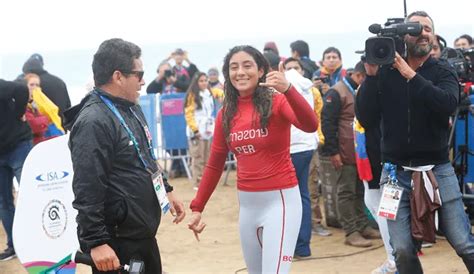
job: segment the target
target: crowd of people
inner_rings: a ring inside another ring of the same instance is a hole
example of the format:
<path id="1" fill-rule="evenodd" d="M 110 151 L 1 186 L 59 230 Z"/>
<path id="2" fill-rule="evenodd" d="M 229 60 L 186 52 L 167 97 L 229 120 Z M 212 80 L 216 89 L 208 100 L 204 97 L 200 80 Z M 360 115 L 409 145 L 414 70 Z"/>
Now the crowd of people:
<path id="1" fill-rule="evenodd" d="M 335 190 L 337 219 L 345 234 L 344 244 L 362 248 L 372 246 L 372 239 L 383 239 L 387 259 L 371 273 L 423 273 L 417 254 L 420 244 L 411 237 L 411 177 L 418 173 L 430 174 L 437 182 L 442 203 L 439 213 L 439 228 L 464 262 L 470 273 L 474 273 L 474 240 L 468 218 L 464 213 L 459 186 L 448 156 L 449 120 L 458 103 L 458 81 L 456 73 L 440 56 L 447 42 L 435 32 L 433 19 L 424 12 L 413 12 L 405 20 L 420 23 L 423 30 L 419 36 L 405 36 L 406 56 L 397 55 L 389 67 L 359 62 L 352 67 L 343 67 L 342 52 L 332 46 L 323 51 L 320 61 L 310 60 L 310 46 L 302 39 L 289 44 L 290 57 L 283 57 L 274 41 L 265 43 L 262 52 L 251 46 L 235 46 L 225 57 L 221 76 L 217 67 L 202 71 L 191 61 L 187 52 L 179 47 L 159 64 L 154 78 L 145 89 L 148 94 L 185 93 L 183 115 L 185 119 L 189 151 L 169 150 L 170 155 L 190 154 L 192 166 L 192 186 L 197 192 L 190 205 L 192 213 L 188 225 L 198 239 L 206 226 L 201 215 L 218 182 L 230 153 L 237 160 L 237 186 L 239 202 L 239 227 L 242 251 L 249 273 L 289 273 L 292 259 L 312 256 L 310 244 L 312 235 L 331 236 L 331 231 L 325 224 L 321 206 L 326 204 L 322 194 L 321 173 L 332 173 L 336 179 L 330 183 Z M 43 56 L 34 53 L 23 66 L 23 73 L 14 81 L 0 81 L 0 217 L 7 236 L 7 248 L 0 256 L 0 261 L 15 257 L 12 229 L 15 208 L 12 188 L 14 176 L 20 184 L 23 161 L 34 145 L 70 131 L 69 143 L 74 171 L 73 188 L 75 197 L 73 205 L 78 212 L 78 238 L 82 251 L 90 254 L 94 262 L 93 273 L 116 273 L 121 263 L 134 259 L 144 261 L 146 273 L 161 273 L 161 257 L 155 237 L 164 208 L 160 199 L 166 195 L 176 224 L 186 217 L 184 206 L 168 181 L 186 174 L 182 161 L 174 161 L 169 172 L 163 170 L 157 162 L 146 120 L 138 104 L 139 90 L 145 85 L 141 49 L 133 43 L 119 39 L 109 39 L 100 45 L 93 59 L 94 89 L 77 105 L 72 107 L 64 81 L 44 70 Z M 393 199 L 399 202 L 395 218 L 385 219 L 378 214 L 384 191 L 396 184 L 396 194 Z M 455 48 L 473 48 L 473 42 L 469 35 L 462 35 L 453 42 Z M 377 229 L 369 221 L 375 219 Z"/>

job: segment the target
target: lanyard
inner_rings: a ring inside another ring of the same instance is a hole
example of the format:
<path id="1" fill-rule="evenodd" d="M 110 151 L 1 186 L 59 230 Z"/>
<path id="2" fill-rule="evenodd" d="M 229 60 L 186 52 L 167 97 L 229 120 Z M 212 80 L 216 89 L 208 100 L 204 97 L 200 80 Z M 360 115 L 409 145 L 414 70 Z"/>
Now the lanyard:
<path id="1" fill-rule="evenodd" d="M 138 116 L 135 111 L 131 108 L 129 108 L 129 109 L 137 120 L 141 126 L 147 138 L 148 148 L 148 149 L 150 152 L 151 157 L 156 161 L 157 159 L 153 149 L 153 143 L 151 134 L 148 127 Z"/>
<path id="2" fill-rule="evenodd" d="M 140 148 L 138 142 L 133 133 L 116 107 L 108 98 L 100 94 L 96 93 L 106 105 L 113 113 L 119 120 L 122 126 L 124 127 L 128 134 L 143 165 L 148 172 L 152 173 L 143 157 L 142 157 Z M 139 122 L 147 137 L 148 141 L 148 149 L 150 152 L 152 158 L 156 161 L 156 157 L 154 154 L 151 137 L 149 134 L 148 128 L 138 117 L 131 107 L 129 108 L 134 116 Z"/>
<path id="3" fill-rule="evenodd" d="M 355 97 L 355 91 L 354 89 L 345 77 L 344 76 L 342 80 L 344 83 L 348 88 Z"/>
<path id="4" fill-rule="evenodd" d="M 398 180 L 396 177 L 396 165 L 387 162 L 386 164 L 385 162 L 383 168 L 388 172 L 389 184 L 397 184 Z"/>
<path id="5" fill-rule="evenodd" d="M 331 85 L 332 85 L 336 84 L 339 80 L 340 74 L 341 76 L 341 71 L 339 71 L 339 72 L 335 74 L 334 79 L 331 83 Z"/>

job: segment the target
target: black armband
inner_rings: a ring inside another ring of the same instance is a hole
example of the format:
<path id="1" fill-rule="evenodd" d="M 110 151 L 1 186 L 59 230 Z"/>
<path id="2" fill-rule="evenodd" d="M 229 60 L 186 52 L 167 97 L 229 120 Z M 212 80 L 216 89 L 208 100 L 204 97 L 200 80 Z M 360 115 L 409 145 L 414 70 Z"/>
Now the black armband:
<path id="1" fill-rule="evenodd" d="M 163 172 L 162 176 L 163 174 L 163 182 L 165 189 L 166 193 L 172 192 L 174 190 L 173 186 L 172 186 L 168 183 L 168 179 L 166 175 Z"/>
<path id="2" fill-rule="evenodd" d="M 166 193 L 172 192 L 174 190 L 173 186 L 172 186 L 167 183 L 165 183 L 165 187 Z"/>

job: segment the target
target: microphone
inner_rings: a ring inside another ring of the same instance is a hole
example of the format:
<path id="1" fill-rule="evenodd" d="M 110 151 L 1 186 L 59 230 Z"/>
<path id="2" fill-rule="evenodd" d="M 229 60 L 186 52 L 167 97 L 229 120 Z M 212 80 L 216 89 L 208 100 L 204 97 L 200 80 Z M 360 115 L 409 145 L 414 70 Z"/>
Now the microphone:
<path id="1" fill-rule="evenodd" d="M 95 265 L 90 255 L 91 254 L 86 254 L 79 251 L 73 251 L 71 255 L 71 261 L 77 263 L 83 264 L 96 267 L 95 266 Z M 130 274 L 138 274 L 142 273 L 144 268 L 144 264 L 143 261 L 133 260 L 132 258 L 129 265 L 125 264 L 120 268 L 125 271 L 126 271 Z"/>
<path id="2" fill-rule="evenodd" d="M 378 34 L 385 35 L 389 36 L 402 35 L 408 34 L 412 36 L 417 36 L 421 34 L 423 26 L 419 23 L 415 23 L 411 22 L 409 23 L 403 23 L 390 25 L 385 28 L 384 28 L 379 24 L 373 24 L 369 26 L 369 31 L 374 34 Z"/>
<path id="3" fill-rule="evenodd" d="M 72 254 L 71 259 L 73 262 L 87 265 L 91 266 L 95 266 L 95 265 L 90 255 L 89 254 L 85 254 L 79 251 L 74 251 Z"/>
<path id="4" fill-rule="evenodd" d="M 422 33 L 423 27 L 420 23 L 402 23 L 404 24 L 400 24 L 396 25 L 397 31 L 400 34 L 408 34 L 412 36 L 418 36 Z"/>
<path id="5" fill-rule="evenodd" d="M 382 26 L 379 24 L 374 24 L 370 25 L 368 29 L 369 31 L 370 32 L 374 34 L 376 34 L 380 33 L 381 29 L 382 31 Z"/>

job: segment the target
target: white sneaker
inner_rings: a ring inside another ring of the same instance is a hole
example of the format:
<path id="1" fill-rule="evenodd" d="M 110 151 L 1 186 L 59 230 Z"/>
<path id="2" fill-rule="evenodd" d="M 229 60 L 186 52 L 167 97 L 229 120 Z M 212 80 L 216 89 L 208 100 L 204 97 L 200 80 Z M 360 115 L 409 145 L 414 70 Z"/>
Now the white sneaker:
<path id="1" fill-rule="evenodd" d="M 397 270 L 395 262 L 392 262 L 388 260 L 386 260 L 382 265 L 372 271 L 371 274 L 394 274 L 398 271 Z"/>
<path id="2" fill-rule="evenodd" d="M 434 244 L 432 243 L 427 242 L 423 242 L 422 244 L 422 248 L 429 248 L 433 247 Z"/>

